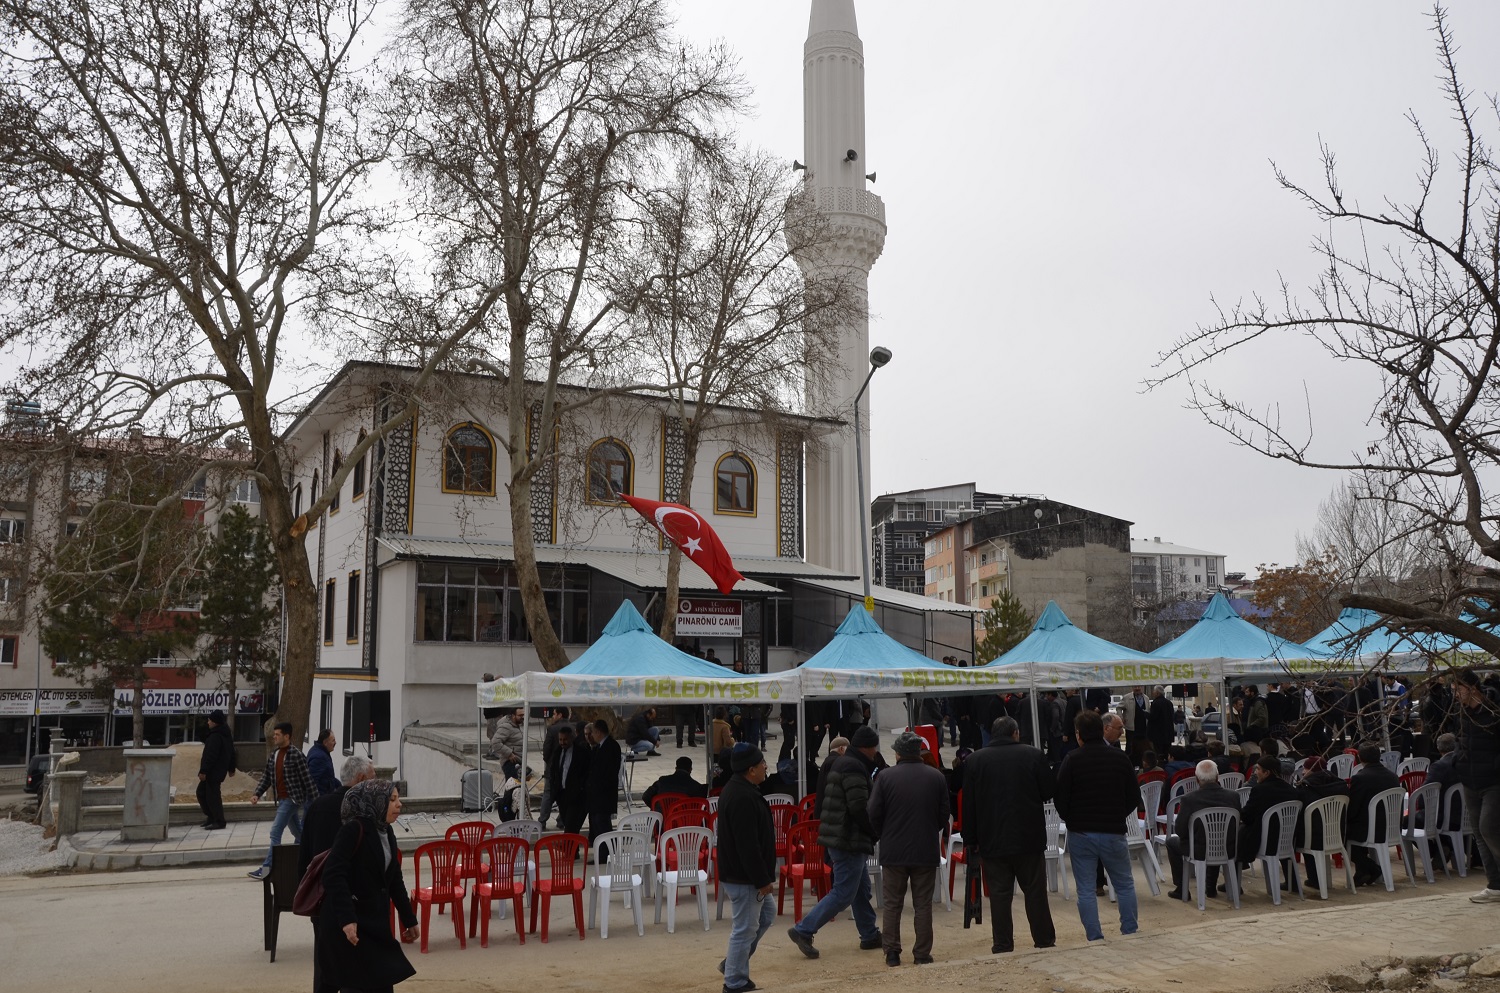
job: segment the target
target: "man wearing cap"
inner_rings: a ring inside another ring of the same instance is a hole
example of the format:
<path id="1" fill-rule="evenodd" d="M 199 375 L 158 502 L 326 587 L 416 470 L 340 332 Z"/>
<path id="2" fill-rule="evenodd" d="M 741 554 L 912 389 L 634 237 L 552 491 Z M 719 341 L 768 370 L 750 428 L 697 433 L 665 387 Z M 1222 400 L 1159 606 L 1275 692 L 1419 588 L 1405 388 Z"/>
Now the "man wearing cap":
<path id="1" fill-rule="evenodd" d="M 829 776 L 835 763 L 846 753 L 849 746 L 849 740 L 841 735 L 832 739 L 829 743 L 829 753 L 823 764 L 818 771 L 815 783 L 815 796 L 813 814 L 813 819 L 820 819 L 822 802 Z"/>
<path id="2" fill-rule="evenodd" d="M 864 724 L 852 733 L 849 751 L 833 763 L 822 795 L 819 840 L 826 850 L 833 877 L 830 889 L 805 917 L 788 931 L 791 940 L 807 958 L 819 957 L 812 939 L 820 928 L 842 910 L 851 908 L 863 951 L 884 947 L 873 907 L 867 861 L 874 849 L 875 835 L 868 813 L 870 786 L 879 744 L 878 732 Z"/>
<path id="3" fill-rule="evenodd" d="M 768 772 L 763 752 L 750 743 L 739 743 L 731 749 L 730 760 L 732 775 L 720 795 L 718 810 L 718 862 L 720 878 L 732 905 L 732 926 L 725 958 L 719 965 L 724 978 L 723 993 L 744 993 L 758 988 L 749 975 L 749 961 L 776 916 L 776 903 L 768 898 L 776 877 L 775 833 L 769 807 L 758 789 Z"/>
<path id="4" fill-rule="evenodd" d="M 1015 888 L 1021 891 L 1034 945 L 1039 948 L 1055 946 L 1056 934 L 1048 902 L 1045 867 L 1047 841 L 1045 803 L 1054 796 L 1054 775 L 1041 750 L 1022 742 L 1018 722 L 1005 716 L 993 723 L 990 744 L 972 754 L 965 762 L 963 780 L 965 802 L 963 827 L 967 851 L 978 854 L 990 896 L 993 955 L 1014 951 L 1012 905 Z"/>
<path id="5" fill-rule="evenodd" d="M 912 948 L 914 964 L 932 963 L 932 897 L 941 856 L 940 840 L 949 818 L 948 786 L 941 772 L 923 761 L 924 738 L 908 730 L 898 736 L 893 746 L 898 761 L 875 778 L 868 805 L 870 823 L 881 844 L 883 928 L 882 935 L 887 967 L 900 966 L 901 941 L 900 930 L 908 883 L 913 897 L 915 942 Z"/>
<path id="6" fill-rule="evenodd" d="M 235 752 L 232 735 L 227 727 L 224 711 L 214 710 L 208 716 L 208 730 L 200 760 L 196 796 L 205 819 L 202 825 L 207 830 L 223 829 L 226 825 L 221 790 L 223 782 L 234 768 Z"/>

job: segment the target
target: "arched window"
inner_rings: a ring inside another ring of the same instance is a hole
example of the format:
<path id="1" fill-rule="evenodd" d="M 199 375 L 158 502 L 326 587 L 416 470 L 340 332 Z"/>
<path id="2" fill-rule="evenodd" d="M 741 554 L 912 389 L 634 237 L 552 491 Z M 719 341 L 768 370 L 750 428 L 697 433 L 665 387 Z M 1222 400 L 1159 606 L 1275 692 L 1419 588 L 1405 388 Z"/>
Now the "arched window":
<path id="1" fill-rule="evenodd" d="M 301 516 L 303 508 L 303 492 L 302 485 L 299 483 L 294 486 L 292 495 L 293 503 L 293 515 L 294 519 Z"/>
<path id="2" fill-rule="evenodd" d="M 619 495 L 633 493 L 633 459 L 628 448 L 620 440 L 607 438 L 598 441 L 590 448 L 588 460 L 587 496 L 589 503 L 620 504 Z"/>
<path id="3" fill-rule="evenodd" d="M 445 444 L 445 462 L 443 482 L 443 491 L 491 496 L 495 494 L 494 469 L 494 443 L 486 430 L 472 421 L 452 428 L 448 433 Z"/>
<path id="4" fill-rule="evenodd" d="M 336 477 L 342 466 L 343 458 L 341 451 L 336 449 L 333 457 L 332 464 L 331 478 Z M 341 494 L 342 490 L 341 487 L 334 492 L 331 498 L 329 507 L 330 513 L 337 513 L 340 507 Z"/>
<path id="5" fill-rule="evenodd" d="M 756 511 L 755 499 L 756 489 L 754 468 L 747 458 L 738 453 L 732 452 L 721 456 L 716 467 L 716 488 L 715 513 L 728 514 L 754 515 Z"/>

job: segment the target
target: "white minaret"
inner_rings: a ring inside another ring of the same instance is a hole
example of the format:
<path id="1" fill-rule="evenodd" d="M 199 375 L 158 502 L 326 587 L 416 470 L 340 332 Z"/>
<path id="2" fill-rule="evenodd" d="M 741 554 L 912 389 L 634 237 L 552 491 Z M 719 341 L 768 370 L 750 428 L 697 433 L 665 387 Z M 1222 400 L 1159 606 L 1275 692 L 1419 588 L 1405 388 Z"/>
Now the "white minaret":
<path id="1" fill-rule="evenodd" d="M 812 0 L 808 37 L 804 47 L 804 180 L 828 229 L 817 252 L 799 258 L 806 279 L 841 278 L 851 283 L 860 316 L 842 326 L 836 351 L 808 356 L 807 400 L 810 414 L 832 414 L 850 422 L 841 435 L 823 438 L 822 452 L 808 457 L 806 485 L 806 557 L 809 562 L 855 575 L 861 571 L 861 543 L 871 540 L 868 531 L 860 534 L 859 487 L 853 432 L 853 400 L 870 368 L 868 322 L 864 316 L 869 271 L 883 249 L 886 227 L 883 201 L 865 188 L 870 166 L 865 144 L 864 51 L 858 32 L 853 0 Z M 869 390 L 860 408 L 866 500 L 870 498 Z"/>

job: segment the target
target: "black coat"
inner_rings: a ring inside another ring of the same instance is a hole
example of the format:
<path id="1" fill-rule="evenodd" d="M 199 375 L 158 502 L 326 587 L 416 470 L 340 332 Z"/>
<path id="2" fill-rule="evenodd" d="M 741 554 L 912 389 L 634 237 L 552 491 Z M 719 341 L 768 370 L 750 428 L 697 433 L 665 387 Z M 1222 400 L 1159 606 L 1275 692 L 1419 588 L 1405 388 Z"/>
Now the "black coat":
<path id="1" fill-rule="evenodd" d="M 726 882 L 751 885 L 758 889 L 769 885 L 776 880 L 776 859 L 774 827 L 768 806 L 758 789 L 741 774 L 735 774 L 726 784 L 720 796 L 718 810 L 718 862 L 721 878 Z"/>
<path id="2" fill-rule="evenodd" d="M 965 761 L 963 774 L 964 820 L 963 829 L 966 846 L 975 846 L 981 857 L 989 859 L 1042 853 L 1046 847 L 1044 803 L 1053 798 L 1055 787 L 1053 773 L 1042 752 L 1029 744 L 1002 738 L 975 752 Z"/>
<path id="3" fill-rule="evenodd" d="M 1484 699 L 1477 708 L 1458 706 L 1459 726 L 1456 766 L 1460 783 L 1471 789 L 1480 790 L 1500 784 L 1500 700 L 1493 691 L 1486 689 Z"/>
<path id="4" fill-rule="evenodd" d="M 890 866 L 937 866 L 941 859 L 941 835 L 949 820 L 949 799 L 946 780 L 940 771 L 925 764 L 918 758 L 900 760 L 875 777 L 867 808 L 870 823 L 880 843 L 879 863 Z"/>
<path id="5" fill-rule="evenodd" d="M 642 802 L 649 808 L 656 797 L 663 794 L 679 794 L 691 797 L 703 797 L 707 795 L 707 787 L 693 778 L 690 772 L 675 771 L 670 774 L 659 778 L 643 793 Z"/>
<path id="6" fill-rule="evenodd" d="M 587 807 L 591 814 L 613 813 L 618 807 L 619 776 L 622 762 L 622 751 L 618 742 L 611 736 L 606 736 L 592 751 L 589 760 L 586 784 Z"/>
<path id="7" fill-rule="evenodd" d="M 1192 814 L 1205 809 L 1224 807 L 1240 811 L 1238 794 L 1215 783 L 1210 786 L 1204 786 L 1183 796 L 1174 824 L 1174 832 L 1180 841 L 1182 854 L 1186 857 L 1189 851 L 1189 821 Z M 1205 841 L 1202 825 L 1197 828 L 1198 845 L 1196 852 L 1203 852 Z M 1228 839 L 1229 854 L 1234 855 L 1236 850 L 1237 835 L 1231 833 Z"/>
<path id="8" fill-rule="evenodd" d="M 299 878 L 305 874 L 308 865 L 317 854 L 331 849 L 342 825 L 341 808 L 344 797 L 349 790 L 349 786 L 342 786 L 330 794 L 320 797 L 308 806 L 304 818 L 299 851 Z"/>
<path id="9" fill-rule="evenodd" d="M 390 929 L 390 904 L 394 902 L 403 928 L 417 925 L 401 872 L 395 837 L 388 824 L 377 825 L 364 818 L 349 821 L 342 825 L 323 868 L 325 900 L 318 921 L 320 963 L 325 980 L 338 988 L 380 989 L 400 982 L 416 973 Z M 357 923 L 359 944 L 351 946 L 341 929 L 348 923 Z M 387 864 L 376 831 L 384 831 L 392 857 Z"/>
<path id="10" fill-rule="evenodd" d="M 1370 800 L 1376 795 L 1389 789 L 1400 788 L 1401 784 L 1397 776 L 1379 762 L 1372 765 L 1361 765 L 1351 778 L 1349 784 L 1349 803 L 1347 839 L 1351 841 L 1361 840 L 1368 836 Z M 1375 825 L 1377 838 L 1385 829 L 1384 809 L 1377 811 Z"/>
<path id="11" fill-rule="evenodd" d="M 221 783 L 225 780 L 235 763 L 235 752 L 232 734 L 226 725 L 221 724 L 209 727 L 200 760 L 199 773 L 205 775 L 210 782 Z"/>
<path id="12" fill-rule="evenodd" d="M 1056 808 L 1071 832 L 1079 831 L 1123 835 L 1126 830 L 1125 817 L 1140 807 L 1140 791 L 1133 765 L 1124 752 L 1100 739 L 1086 743 L 1068 754 L 1058 772 L 1055 799 Z"/>
<path id="13" fill-rule="evenodd" d="M 584 808 L 592 749 L 576 736 L 570 748 L 572 758 L 568 780 L 563 782 L 563 760 L 566 753 L 560 742 L 547 766 L 547 773 L 554 801 L 560 808 L 567 810 Z"/>
<path id="14" fill-rule="evenodd" d="M 867 813 L 871 778 L 874 773 L 874 763 L 857 749 L 851 748 L 834 761 L 829 773 L 824 791 L 820 795 L 820 819 L 819 842 L 825 847 L 853 853 L 873 854 L 875 836 Z"/>
<path id="15" fill-rule="evenodd" d="M 1175 736 L 1175 713 L 1171 701 L 1164 695 L 1152 699 L 1148 709 L 1147 736 L 1154 744 L 1169 741 Z"/>
<path id="16" fill-rule="evenodd" d="M 1260 847 L 1262 822 L 1266 811 L 1284 802 L 1293 801 L 1301 802 L 1302 798 L 1291 784 L 1276 776 L 1253 785 L 1242 814 L 1239 849 L 1242 859 L 1248 860 L 1254 857 Z M 1302 820 L 1299 807 L 1294 835 L 1294 843 L 1300 846 L 1302 842 Z M 1279 833 L 1281 826 L 1279 821 L 1272 820 L 1272 831 Z M 1279 837 L 1273 835 L 1273 844 Z"/>

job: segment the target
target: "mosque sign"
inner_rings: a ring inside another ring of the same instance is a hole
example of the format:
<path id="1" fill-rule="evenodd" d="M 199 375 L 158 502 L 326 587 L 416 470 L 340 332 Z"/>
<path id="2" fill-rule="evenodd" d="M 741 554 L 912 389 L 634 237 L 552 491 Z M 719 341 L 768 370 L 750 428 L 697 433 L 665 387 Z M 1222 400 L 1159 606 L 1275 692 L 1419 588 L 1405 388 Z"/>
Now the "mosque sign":
<path id="1" fill-rule="evenodd" d="M 741 600 L 684 598 L 680 600 L 674 633 L 680 637 L 711 637 L 738 638 L 743 636 L 743 617 Z"/>

